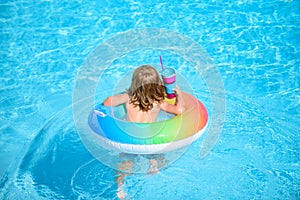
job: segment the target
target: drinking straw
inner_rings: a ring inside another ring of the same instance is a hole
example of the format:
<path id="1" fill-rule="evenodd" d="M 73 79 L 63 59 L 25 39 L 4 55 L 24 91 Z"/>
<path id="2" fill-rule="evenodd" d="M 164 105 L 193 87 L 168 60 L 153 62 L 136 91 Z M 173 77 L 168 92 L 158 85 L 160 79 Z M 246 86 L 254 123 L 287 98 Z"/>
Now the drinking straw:
<path id="1" fill-rule="evenodd" d="M 162 71 L 164 71 L 164 67 L 162 61 L 162 57 L 160 55 L 160 61 L 162 69 Z"/>

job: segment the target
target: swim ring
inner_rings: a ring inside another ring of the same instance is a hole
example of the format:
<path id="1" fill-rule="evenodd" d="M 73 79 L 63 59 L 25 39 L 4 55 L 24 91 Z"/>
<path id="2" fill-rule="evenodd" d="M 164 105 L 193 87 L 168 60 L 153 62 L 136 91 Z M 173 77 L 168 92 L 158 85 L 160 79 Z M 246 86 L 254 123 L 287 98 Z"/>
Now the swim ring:
<path id="1" fill-rule="evenodd" d="M 101 143 L 107 148 L 130 154 L 151 154 L 164 153 L 175 150 L 190 144 L 201 136 L 205 132 L 208 122 L 208 114 L 206 109 L 200 101 L 188 93 L 182 92 L 183 100 L 186 108 L 184 112 L 167 120 L 150 123 L 140 123 L 128 122 L 114 116 L 111 108 L 101 105 L 97 106 L 91 113 L 89 117 L 89 126 L 97 136 Z"/>

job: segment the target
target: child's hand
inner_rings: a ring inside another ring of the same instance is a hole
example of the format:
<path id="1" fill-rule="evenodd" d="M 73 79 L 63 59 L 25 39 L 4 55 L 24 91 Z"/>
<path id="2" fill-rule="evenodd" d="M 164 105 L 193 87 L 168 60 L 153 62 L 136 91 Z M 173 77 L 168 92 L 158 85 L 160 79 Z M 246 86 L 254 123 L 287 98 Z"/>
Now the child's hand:
<path id="1" fill-rule="evenodd" d="M 178 115 L 179 114 L 183 113 L 185 110 L 184 100 L 183 97 L 184 93 L 180 90 L 178 86 L 175 86 L 177 87 L 173 89 L 177 96 L 175 104 L 173 103 L 168 103 L 164 101 L 165 102 L 161 104 L 161 107 L 164 111 Z"/>

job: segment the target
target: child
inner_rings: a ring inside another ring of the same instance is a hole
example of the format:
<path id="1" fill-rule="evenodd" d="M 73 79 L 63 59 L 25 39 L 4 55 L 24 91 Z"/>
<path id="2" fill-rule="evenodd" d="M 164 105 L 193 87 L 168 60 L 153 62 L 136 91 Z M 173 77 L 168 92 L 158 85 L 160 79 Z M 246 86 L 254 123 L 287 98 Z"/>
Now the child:
<path id="1" fill-rule="evenodd" d="M 104 102 L 104 106 L 117 106 L 121 104 L 125 104 L 126 112 L 127 110 L 126 120 L 132 122 L 155 122 L 158 115 L 160 109 L 173 114 L 180 114 L 184 111 L 184 107 L 182 98 L 181 91 L 178 87 L 174 89 L 177 95 L 176 104 L 174 105 L 169 104 L 164 101 L 165 95 L 166 97 L 165 90 L 159 75 L 155 68 L 149 65 L 143 65 L 135 69 L 132 79 L 131 85 L 129 89 L 124 93 L 117 95 L 108 97 Z"/>
<path id="2" fill-rule="evenodd" d="M 175 106 L 164 101 L 166 94 L 165 89 L 158 73 L 155 68 L 149 65 L 143 65 L 134 70 L 133 74 L 130 88 L 124 93 L 117 95 L 108 97 L 104 102 L 104 106 L 117 106 L 125 103 L 126 113 L 126 120 L 132 122 L 155 122 L 159 113 L 160 109 L 173 114 L 180 114 L 184 111 L 184 107 L 181 90 L 178 87 L 174 89 L 177 95 Z M 116 180 L 118 186 L 118 190 L 117 194 L 118 198 L 123 199 L 125 196 L 125 194 L 121 187 L 123 184 L 123 177 L 129 175 L 122 172 L 123 171 L 130 172 L 133 162 L 129 160 L 121 162 L 118 167 L 118 176 Z M 149 174 L 157 173 L 160 163 L 163 163 L 164 159 L 161 158 L 158 164 L 157 159 L 153 158 L 149 160 L 150 166 L 148 173 Z"/>

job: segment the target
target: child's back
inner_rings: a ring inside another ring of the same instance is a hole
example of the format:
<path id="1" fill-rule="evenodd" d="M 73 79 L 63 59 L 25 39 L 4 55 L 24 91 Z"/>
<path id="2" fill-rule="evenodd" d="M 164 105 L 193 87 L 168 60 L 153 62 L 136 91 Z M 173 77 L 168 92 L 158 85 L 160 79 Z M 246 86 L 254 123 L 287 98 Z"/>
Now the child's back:
<path id="1" fill-rule="evenodd" d="M 153 103 L 153 106 L 151 110 L 145 111 L 141 111 L 139 107 L 135 106 L 128 101 L 127 103 L 126 101 L 127 118 L 126 116 L 127 121 L 138 122 L 155 122 L 159 113 L 160 109 L 160 103 Z"/>
<path id="2" fill-rule="evenodd" d="M 161 109 L 167 112 L 175 114 L 179 114 L 183 112 L 183 107 L 181 97 L 181 92 L 178 88 L 176 89 L 177 95 L 177 101 L 176 105 L 170 105 L 164 101 L 165 95 L 165 89 L 159 76 L 156 70 L 151 66 L 147 65 L 143 65 L 135 70 L 132 79 L 131 85 L 127 92 L 122 94 L 117 95 L 108 97 L 104 102 L 104 106 L 116 106 L 121 104 L 125 104 L 127 112 L 127 116 L 126 117 L 127 121 L 136 122 L 155 122 L 160 110 Z"/>

